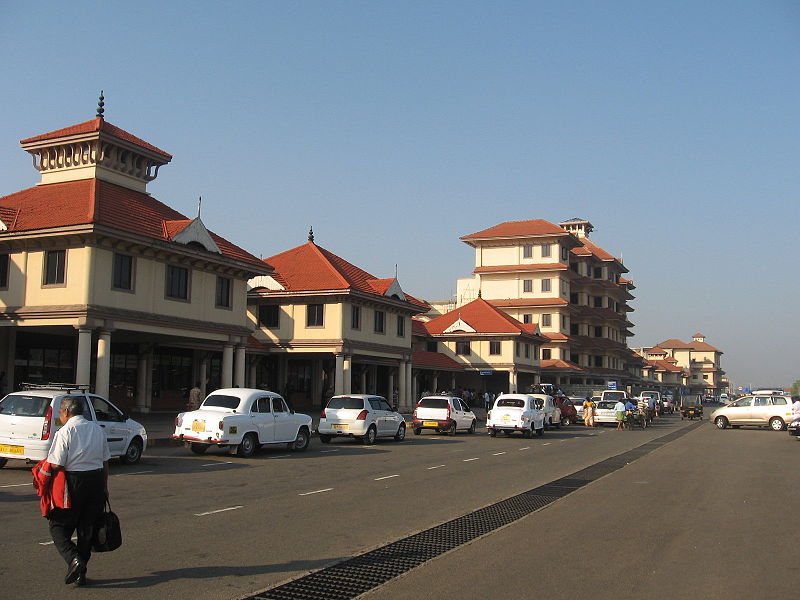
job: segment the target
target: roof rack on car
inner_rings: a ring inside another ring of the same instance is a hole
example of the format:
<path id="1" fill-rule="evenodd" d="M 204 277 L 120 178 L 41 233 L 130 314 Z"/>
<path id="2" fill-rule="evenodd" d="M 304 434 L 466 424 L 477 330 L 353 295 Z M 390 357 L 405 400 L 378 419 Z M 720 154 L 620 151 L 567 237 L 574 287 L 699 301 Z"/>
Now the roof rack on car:
<path id="1" fill-rule="evenodd" d="M 92 390 L 90 384 L 62 383 L 57 382 L 35 383 L 22 382 L 21 385 L 22 390 L 39 389 L 54 390 L 70 392 L 74 391 L 83 392 L 88 392 Z"/>

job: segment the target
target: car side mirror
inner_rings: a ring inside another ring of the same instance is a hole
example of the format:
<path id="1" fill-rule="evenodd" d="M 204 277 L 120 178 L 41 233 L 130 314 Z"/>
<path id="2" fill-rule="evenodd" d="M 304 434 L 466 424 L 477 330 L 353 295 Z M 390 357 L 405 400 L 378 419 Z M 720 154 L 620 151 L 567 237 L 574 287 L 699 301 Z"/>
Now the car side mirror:
<path id="1" fill-rule="evenodd" d="M 122 412 L 121 414 L 121 418 L 123 422 L 128 420 L 130 417 L 126 412 Z"/>

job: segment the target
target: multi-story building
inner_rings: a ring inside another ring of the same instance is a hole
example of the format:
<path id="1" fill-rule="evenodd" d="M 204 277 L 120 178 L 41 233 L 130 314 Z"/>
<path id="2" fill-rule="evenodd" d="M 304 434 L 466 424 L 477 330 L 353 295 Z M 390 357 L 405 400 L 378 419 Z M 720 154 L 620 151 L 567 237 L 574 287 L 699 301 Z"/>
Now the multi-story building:
<path id="1" fill-rule="evenodd" d="M 396 278 L 379 279 L 315 243 L 313 232 L 309 232 L 308 243 L 264 259 L 275 271 L 251 280 L 247 299 L 251 324 L 255 331 L 249 347 L 254 359 L 251 364 L 252 376 L 258 385 L 283 393 L 292 404 L 299 407 L 319 407 L 333 394 L 372 393 L 396 400 L 401 408 L 408 409 L 412 406 L 412 316 L 426 312 L 429 306 L 404 292 Z"/>
<path id="2" fill-rule="evenodd" d="M 545 220 L 537 219 L 503 223 L 460 238 L 475 249 L 475 267 L 471 278 L 458 280 L 456 307 L 480 297 L 524 324 L 537 324 L 546 340 L 541 353 L 542 380 L 577 392 L 605 386 L 611 381 L 631 389 L 638 386 L 637 369 L 629 366 L 630 358 L 627 342 L 632 324 L 626 314 L 633 310 L 629 305 L 633 283 L 622 275 L 628 271 L 622 262 L 592 242 L 588 237 L 594 226 L 585 219 L 573 219 L 556 225 Z"/>
<path id="3" fill-rule="evenodd" d="M 246 283 L 253 276 L 272 272 L 268 264 L 208 230 L 200 218 L 189 219 L 148 194 L 147 185 L 172 158 L 168 153 L 104 120 L 101 106 L 95 119 L 20 141 L 42 177 L 36 186 L 0 198 L 0 367 L 5 372 L 7 386 L 17 390 L 22 382 L 74 382 L 92 385 L 97 392 L 109 397 L 123 407 L 142 411 L 183 408 L 185 391 L 196 382 L 218 386 L 244 385 L 245 345 L 250 334 L 246 306 Z"/>
<path id="4" fill-rule="evenodd" d="M 723 392 L 728 392 L 728 382 L 721 367 L 721 356 L 723 352 L 706 342 L 706 336 L 701 333 L 697 333 L 692 336 L 692 342 L 685 343 L 677 339 L 670 339 L 658 344 L 657 348 L 663 350 L 667 358 L 674 359 L 676 365 L 687 371 L 686 386 L 688 393 L 695 394 L 717 395 Z M 652 352 L 652 348 L 647 350 Z"/>

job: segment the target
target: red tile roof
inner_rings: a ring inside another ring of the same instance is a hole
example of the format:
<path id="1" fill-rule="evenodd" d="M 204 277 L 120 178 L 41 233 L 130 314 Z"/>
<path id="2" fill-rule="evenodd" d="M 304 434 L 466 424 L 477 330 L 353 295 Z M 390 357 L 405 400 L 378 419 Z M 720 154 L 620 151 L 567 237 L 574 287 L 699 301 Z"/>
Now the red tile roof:
<path id="1" fill-rule="evenodd" d="M 163 241 L 170 241 L 168 223 L 188 223 L 186 217 L 149 195 L 97 179 L 81 180 L 37 186 L 0 198 L 0 215 L 16 215 L 12 222 L 3 221 L 10 231 L 17 232 L 83 225 L 98 225 Z M 258 266 L 261 272 L 264 268 L 263 261 L 221 237 L 211 232 L 212 237 L 224 256 Z"/>
<path id="2" fill-rule="evenodd" d="M 720 350 L 705 342 L 697 342 L 685 343 L 676 339 L 671 339 L 658 344 L 659 347 L 671 349 L 677 349 L 692 350 L 700 352 L 718 352 L 722 353 Z"/>
<path id="3" fill-rule="evenodd" d="M 379 279 L 340 257 L 312 242 L 302 245 L 267 258 L 265 262 L 273 266 L 275 270 L 273 276 L 288 291 L 355 290 L 383 297 L 395 280 L 391 278 L 387 279 Z M 404 300 L 427 310 L 430 306 L 406 293 Z"/>
<path id="4" fill-rule="evenodd" d="M 660 370 L 670 372 L 680 372 L 684 369 L 664 360 L 648 360 L 647 362 L 649 366 L 655 367 L 656 370 Z"/>
<path id="5" fill-rule="evenodd" d="M 451 370 L 464 370 L 466 366 L 441 353 L 424 351 L 415 351 L 412 355 L 412 365 L 415 367 Z"/>
<path id="6" fill-rule="evenodd" d="M 479 333 L 490 333 L 521 334 L 535 335 L 537 324 L 524 324 L 506 314 L 481 298 L 479 298 L 469 303 L 442 315 L 432 319 L 424 325 L 429 334 L 441 334 L 454 323 L 460 319 L 465 322 Z"/>
<path id="7" fill-rule="evenodd" d="M 540 361 L 540 366 L 542 370 L 561 370 L 584 371 L 586 370 L 584 368 L 574 363 L 560 359 L 549 359 Z"/>
<path id="8" fill-rule="evenodd" d="M 659 347 L 658 346 L 651 348 L 648 352 L 648 354 L 661 354 L 666 355 L 666 351 Z"/>
<path id="9" fill-rule="evenodd" d="M 539 263 L 535 264 L 502 265 L 492 266 L 484 266 L 476 267 L 473 272 L 478 273 L 503 272 L 514 271 L 532 271 L 555 270 L 567 270 L 568 266 L 560 263 Z"/>
<path id="10" fill-rule="evenodd" d="M 25 145 L 31 143 L 53 139 L 96 132 L 103 132 L 119 139 L 139 146 L 160 154 L 169 159 L 173 158 L 170 154 L 116 126 L 108 122 L 101 118 L 96 118 L 85 122 L 54 131 L 35 136 L 27 139 L 21 140 L 20 144 Z"/>
<path id="11" fill-rule="evenodd" d="M 472 240 L 497 238 L 520 237 L 543 235 L 550 235 L 567 236 L 571 235 L 566 230 L 559 226 L 542 219 L 532 219 L 534 220 L 511 221 L 503 223 L 475 233 L 463 236 L 459 239 L 466 242 Z"/>

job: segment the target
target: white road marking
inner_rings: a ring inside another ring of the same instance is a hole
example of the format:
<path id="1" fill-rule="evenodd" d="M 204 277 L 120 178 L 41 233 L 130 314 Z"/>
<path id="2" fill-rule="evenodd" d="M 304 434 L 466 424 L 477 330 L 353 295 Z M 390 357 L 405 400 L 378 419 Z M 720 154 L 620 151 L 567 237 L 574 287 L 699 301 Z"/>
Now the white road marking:
<path id="1" fill-rule="evenodd" d="M 20 484 L 14 484 L 4 485 L 0 486 L 0 488 L 7 488 L 16 487 L 29 486 L 33 487 L 33 484 L 30 482 L 26 483 Z"/>
<path id="2" fill-rule="evenodd" d="M 474 458 L 463 459 L 463 462 L 468 462 L 478 460 L 480 459 L 477 457 L 476 457 Z"/>
<path id="3" fill-rule="evenodd" d="M 328 453 L 337 452 L 340 450 L 338 449 L 332 449 L 328 450 L 322 450 L 319 452 L 324 453 Z"/>
<path id="4" fill-rule="evenodd" d="M 324 488 L 326 489 L 322 489 L 298 494 L 300 496 L 305 496 L 331 491 L 335 488 Z"/>
<path id="5" fill-rule="evenodd" d="M 493 456 L 497 456 L 502 455 L 507 453 L 504 451 L 502 452 L 493 453 Z"/>
<path id="6" fill-rule="evenodd" d="M 531 448 L 529 447 L 523 447 L 518 449 L 520 451 L 526 450 Z"/>
<path id="7" fill-rule="evenodd" d="M 215 466 L 230 464 L 233 464 L 232 461 L 218 461 L 220 462 L 209 463 L 201 465 L 202 467 Z"/>
<path id="8" fill-rule="evenodd" d="M 426 468 L 429 470 L 436 469 L 447 466 L 445 465 L 439 465 L 435 466 L 433 466 Z"/>
<path id="9" fill-rule="evenodd" d="M 151 473 L 155 472 L 152 470 L 148 470 L 150 471 L 145 471 L 126 473 L 120 473 L 113 475 L 115 476 L 119 476 L 134 475 Z"/>
<path id="10" fill-rule="evenodd" d="M 230 507 L 222 509 L 200 513 L 195 513 L 195 516 L 204 516 L 223 512 L 230 511 L 242 508 L 244 506 L 242 505 L 237 505 L 239 506 Z"/>
<path id="11" fill-rule="evenodd" d="M 291 457 L 293 455 L 289 454 L 287 454 L 285 455 L 271 456 L 267 458 L 273 459 Z"/>
<path id="12" fill-rule="evenodd" d="M 565 442 L 569 440 L 566 439 L 561 439 L 563 440 L 559 440 L 559 442 Z"/>
<path id="13" fill-rule="evenodd" d="M 373 479 L 375 480 L 373 481 L 378 481 L 387 479 L 399 477 L 399 475 L 397 474 L 392 474 L 394 475 L 385 476 Z"/>
<path id="14" fill-rule="evenodd" d="M 550 445 L 551 443 L 549 442 L 544 443 L 542 444 L 543 446 L 546 445 Z"/>

